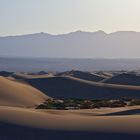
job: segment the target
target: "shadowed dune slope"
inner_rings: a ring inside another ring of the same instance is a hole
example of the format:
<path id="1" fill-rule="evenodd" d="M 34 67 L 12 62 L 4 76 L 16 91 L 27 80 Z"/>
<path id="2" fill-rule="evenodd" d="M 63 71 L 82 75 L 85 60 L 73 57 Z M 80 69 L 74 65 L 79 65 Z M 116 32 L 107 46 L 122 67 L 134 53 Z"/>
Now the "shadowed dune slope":
<path id="1" fill-rule="evenodd" d="M 104 99 L 113 98 L 111 99 L 118 98 L 126 97 L 133 98 L 140 98 L 140 86 L 137 90 L 134 86 L 134 88 L 125 87 L 125 89 L 123 86 L 107 85 L 103 83 L 93 82 L 88 81 L 84 80 L 81 80 L 77 78 L 61 77 L 53 77 L 49 78 L 45 78 L 31 79 L 27 79 L 27 82 L 33 86 L 34 87 L 40 90 L 44 93 L 45 93 L 49 96 L 55 98 L 75 98 L 94 99 Z"/>
<path id="2" fill-rule="evenodd" d="M 1 71 L 0 72 L 0 76 L 4 76 L 7 77 L 12 75 L 13 73 L 13 72 Z"/>
<path id="3" fill-rule="evenodd" d="M 125 74 L 120 74 L 109 79 L 105 80 L 104 79 L 104 83 L 119 84 L 127 85 L 131 85 L 140 86 L 140 76 L 139 76 L 132 74 L 127 74 L 123 73 Z"/>
<path id="4" fill-rule="evenodd" d="M 92 73 L 92 75 L 90 72 L 76 71 L 67 71 L 69 72 L 65 72 L 57 74 L 57 76 L 71 76 L 82 79 L 86 80 L 93 81 L 97 82 L 105 79 L 105 77 Z"/>
<path id="5" fill-rule="evenodd" d="M 101 115 L 102 116 L 115 116 L 126 115 L 124 116 L 129 115 L 135 115 L 133 114 L 138 115 L 140 115 L 140 107 L 139 109 L 135 109 L 122 111 L 118 112 L 112 113 Z"/>
<path id="6" fill-rule="evenodd" d="M 74 131 L 56 130 L 39 129 L 17 125 L 12 124 L 8 123 L 0 123 L 0 130 L 2 134 L 0 137 L 1 140 L 95 140 L 105 140 L 103 139 L 110 140 L 139 140 L 140 134 L 131 134 L 113 133 L 96 132 L 92 132 Z"/>
<path id="7" fill-rule="evenodd" d="M 18 82 L 9 80 L 3 77 L 0 77 L 0 105 L 3 106 L 13 106 L 28 107 L 32 107 L 42 102 L 46 99 L 48 98 L 48 97 L 38 90 L 30 86 L 30 85 L 19 83 Z"/>

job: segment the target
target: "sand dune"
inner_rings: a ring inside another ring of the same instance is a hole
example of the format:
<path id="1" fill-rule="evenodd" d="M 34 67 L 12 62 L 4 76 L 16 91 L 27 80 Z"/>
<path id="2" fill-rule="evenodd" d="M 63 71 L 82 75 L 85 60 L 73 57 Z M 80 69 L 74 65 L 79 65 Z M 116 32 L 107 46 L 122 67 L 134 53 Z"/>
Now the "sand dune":
<path id="1" fill-rule="evenodd" d="M 17 139 L 17 138 L 24 139 L 26 136 L 26 139 L 30 138 L 39 140 L 41 138 L 48 138 L 52 140 L 59 139 L 63 140 L 68 139 L 68 140 L 73 139 L 83 140 L 90 139 L 97 139 L 102 140 L 103 138 L 106 139 L 113 140 L 111 139 L 116 139 L 117 140 L 118 138 L 122 140 L 127 139 L 127 140 L 132 139 L 139 138 L 140 134 L 140 116 L 136 115 L 130 116 L 129 115 L 123 116 L 98 116 L 94 115 L 90 116 L 89 113 L 94 113 L 94 111 L 94 110 L 87 110 L 84 112 L 84 110 L 78 112 L 83 112 L 85 113 L 83 114 L 85 115 L 81 114 L 80 115 L 75 113 L 77 111 L 55 111 L 55 113 L 50 113 L 50 112 L 46 110 L 45 112 L 43 111 L 19 108 L 11 107 L 0 107 L 0 132 L 2 132 L 2 136 L 1 134 L 0 137 L 6 138 L 8 139 L 12 138 Z M 97 110 L 95 110 L 95 112 L 97 112 Z M 103 112 L 104 114 L 104 110 L 102 110 Z M 114 111 L 115 113 L 115 108 Z"/>
<path id="2" fill-rule="evenodd" d="M 112 84 L 108 84 L 96 82 L 94 82 L 73 77 L 68 76 L 66 77 L 57 77 L 43 78 L 31 79 L 27 79 L 27 82 L 44 93 L 46 93 L 48 96 L 56 98 L 83 98 L 97 99 L 120 98 L 124 97 L 135 98 L 140 98 L 140 87 L 138 86 L 119 85 Z"/>
<path id="3" fill-rule="evenodd" d="M 118 112 L 106 114 L 103 115 L 106 116 L 114 116 L 127 115 L 135 115 L 133 114 L 138 115 L 140 115 L 140 108 L 137 109 L 129 110 L 127 110 Z"/>
<path id="4" fill-rule="evenodd" d="M 13 73 L 13 72 L 1 71 L 0 72 L 0 76 L 4 76 L 7 77 L 12 75 Z"/>
<path id="5" fill-rule="evenodd" d="M 72 70 L 74 71 L 69 71 L 57 74 L 57 76 L 71 76 L 82 79 L 86 80 L 93 81 L 97 82 L 105 79 L 105 77 L 100 75 L 98 75 L 94 73 L 80 71 L 76 71 Z"/>
<path id="6" fill-rule="evenodd" d="M 3 77 L 0 77 L 0 105 L 7 106 L 15 106 L 28 107 L 32 107 L 44 101 L 44 100 L 48 98 L 48 97 L 38 90 L 34 88 L 29 85 L 21 83 L 19 83 L 15 81 L 13 81 Z"/>
<path id="7" fill-rule="evenodd" d="M 105 72 L 101 71 L 102 72 L 96 72 L 96 74 L 99 74 L 97 75 L 107 78 L 105 79 L 113 77 L 113 73 L 109 72 Z"/>
<path id="8" fill-rule="evenodd" d="M 104 83 L 117 84 L 129 85 L 140 86 L 140 76 L 134 75 L 136 74 L 132 74 L 122 73 L 124 74 L 120 74 L 113 77 L 109 79 L 105 80 L 104 79 Z"/>
<path id="9" fill-rule="evenodd" d="M 130 131 L 127 127 L 126 129 L 127 124 L 129 127 L 128 123 L 124 124 L 129 120 L 137 119 L 134 121 L 133 122 L 132 127 L 135 128 L 140 128 L 140 126 L 138 123 L 139 121 L 140 123 L 139 116 L 136 115 L 130 116 L 126 114 L 126 116 L 121 117 L 121 115 L 116 117 L 112 117 L 106 116 L 108 117 L 102 116 L 98 116 L 94 115 L 90 116 L 89 113 L 94 113 L 94 110 L 84 110 L 78 112 L 85 112 L 85 114 L 84 115 L 80 114 L 81 115 L 76 114 L 77 111 L 65 111 L 67 110 L 61 111 L 54 111 L 55 113 L 53 114 L 46 110 L 47 111 L 42 111 L 31 109 L 27 109 L 12 107 L 0 107 L 0 121 L 3 122 L 7 122 L 19 125 L 28 126 L 38 128 L 50 129 L 55 130 L 71 130 L 79 131 L 77 130 L 87 131 L 91 130 L 92 131 L 97 130 L 107 132 L 105 131 L 113 132 L 111 131 L 117 132 L 128 133 L 140 133 L 140 131 L 135 129 L 135 130 Z M 118 120 L 124 120 L 124 122 L 122 125 L 124 125 L 124 127 L 122 127 L 122 131 L 119 129 L 121 129 L 117 123 Z M 102 113 L 104 113 L 104 111 L 102 108 Z M 137 120 L 137 124 L 135 124 L 136 120 Z M 124 109 L 125 111 L 125 108 L 121 109 L 123 110 Z M 115 113 L 115 108 L 114 111 Z M 104 125 L 107 124 L 109 125 Z"/>
<path id="10" fill-rule="evenodd" d="M 83 110 L 42 110 L 34 109 L 35 105 L 43 102 L 50 97 L 47 96 L 48 93 L 51 97 L 62 98 L 70 98 L 74 97 L 79 98 L 115 98 L 124 96 L 139 97 L 140 99 L 140 87 L 138 86 L 119 85 L 96 82 L 85 80 L 70 76 L 63 77 L 32 78 L 22 78 L 33 86 L 23 83 L 19 82 L 15 79 L 0 77 L 0 140 L 12 140 L 10 139 L 18 140 L 29 140 L 33 139 L 36 140 L 45 139 L 54 140 L 58 139 L 63 140 L 70 140 L 74 139 L 79 140 L 86 140 L 95 139 L 100 140 L 104 139 L 111 140 L 124 140 L 139 139 L 140 135 L 140 110 L 140 106 L 129 107 L 115 108 L 107 108 Z M 41 92 L 42 90 L 46 95 Z"/>
<path id="11" fill-rule="evenodd" d="M 51 77 L 54 75 L 52 73 L 44 74 L 36 74 L 32 75 L 34 74 L 25 73 L 17 72 L 19 73 L 14 73 L 12 76 L 17 79 L 21 79 L 22 80 L 27 79 L 40 78 L 44 78 Z"/>

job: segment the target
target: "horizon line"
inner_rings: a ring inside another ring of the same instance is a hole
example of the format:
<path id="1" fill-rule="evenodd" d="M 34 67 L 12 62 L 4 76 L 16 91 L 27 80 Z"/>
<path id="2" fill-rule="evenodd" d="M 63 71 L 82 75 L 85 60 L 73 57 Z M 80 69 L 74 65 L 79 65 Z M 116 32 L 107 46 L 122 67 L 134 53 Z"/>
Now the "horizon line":
<path id="1" fill-rule="evenodd" d="M 0 37 L 9 37 L 24 36 L 28 35 L 43 34 L 47 34 L 51 36 L 66 35 L 73 33 L 79 32 L 86 33 L 95 33 L 102 32 L 108 35 L 119 32 L 131 32 L 140 33 L 140 31 L 130 30 L 118 30 L 110 32 L 109 33 L 103 30 L 90 31 L 82 30 L 74 30 L 76 31 L 72 31 L 64 33 L 58 33 L 54 34 L 56 33 L 42 32 L 44 31 L 39 32 L 25 33 L 21 34 L 23 33 L 19 34 L 14 34 L 4 35 L 0 35 Z"/>
<path id="2" fill-rule="evenodd" d="M 139 57 L 133 58 L 135 57 L 131 58 L 133 57 L 129 58 L 128 57 L 124 58 L 126 57 L 122 58 L 123 57 L 117 58 L 115 58 L 111 57 L 113 58 L 107 57 L 109 58 L 103 57 L 105 58 L 101 57 L 96 58 L 98 57 L 92 58 L 88 58 L 84 57 L 86 58 L 76 57 L 78 58 L 74 57 L 73 58 L 71 57 L 39 57 L 25 56 L 0 56 L 0 58 L 2 58 L 6 59 L 4 58 L 9 59 L 7 58 L 11 59 L 9 58 L 13 59 L 11 58 L 16 59 L 91 59 L 98 60 L 96 59 L 101 60 L 115 60 L 113 59 L 118 60 L 131 60 L 129 59 L 133 60 L 136 59 L 140 59 L 140 57 Z"/>

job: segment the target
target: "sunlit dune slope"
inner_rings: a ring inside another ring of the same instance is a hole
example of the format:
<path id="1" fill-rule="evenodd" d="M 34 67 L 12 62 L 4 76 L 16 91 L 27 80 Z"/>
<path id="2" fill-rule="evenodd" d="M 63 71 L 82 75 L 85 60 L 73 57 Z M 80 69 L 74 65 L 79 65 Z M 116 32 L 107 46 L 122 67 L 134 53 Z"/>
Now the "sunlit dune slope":
<path id="1" fill-rule="evenodd" d="M 112 132 L 133 133 L 140 133 L 140 126 L 138 122 L 140 122 L 139 116 L 135 115 L 135 112 L 134 114 L 129 116 L 128 114 L 121 116 L 122 115 L 106 116 L 107 115 L 102 116 L 94 115 L 94 110 L 76 110 L 69 111 L 62 110 L 58 111 L 52 110 L 53 111 L 45 110 L 47 111 L 42 110 L 26 109 L 14 107 L 0 107 L 0 121 L 3 122 L 9 122 L 15 124 L 26 126 L 30 126 L 31 127 L 48 129 L 57 130 L 71 130 L 96 131 L 94 130 L 108 132 L 106 131 Z M 102 113 L 103 115 L 106 111 L 114 113 L 117 111 L 123 112 L 123 110 L 127 110 L 131 111 L 139 108 L 140 107 L 126 108 L 125 107 L 121 109 L 118 108 L 113 110 L 108 108 L 109 109 L 102 109 Z M 127 126 L 131 126 L 135 130 L 130 130 Z M 126 123 L 130 120 L 133 120 L 133 122 Z M 123 124 L 118 124 L 119 120 Z M 95 112 L 98 114 L 96 109 Z M 119 126 L 121 125 L 122 127 Z"/>
<path id="2" fill-rule="evenodd" d="M 0 136 L 4 136 L 7 138 L 15 138 L 20 137 L 20 139 L 24 138 L 26 135 L 26 139 L 31 138 L 38 139 L 43 138 L 47 139 L 48 138 L 52 140 L 59 139 L 65 140 L 67 138 L 68 140 L 73 139 L 83 140 L 90 139 L 97 139 L 101 140 L 104 138 L 109 138 L 109 140 L 115 139 L 115 140 L 119 139 L 123 140 L 123 138 L 133 139 L 138 138 L 139 138 L 140 134 L 140 116 L 135 114 L 131 115 L 125 114 L 127 115 L 121 116 L 122 115 L 116 116 L 98 116 L 94 115 L 94 110 L 64 111 L 57 111 L 51 110 L 53 111 L 46 110 L 46 111 L 26 109 L 20 108 L 4 107 L 0 107 L 0 132 L 3 134 Z M 110 111 L 106 109 L 102 109 L 102 112 L 110 112 Z M 120 110 L 118 109 L 114 110 L 114 112 Z M 124 109 L 120 109 L 121 112 Z M 95 112 L 99 112 L 96 109 Z M 125 107 L 124 110 L 126 110 Z"/>
<path id="3" fill-rule="evenodd" d="M 17 81 L 12 81 L 3 77 L 0 77 L 0 105 L 3 106 L 15 106 L 28 107 L 32 107 L 42 102 L 46 99 L 48 98 L 48 97 L 38 90 L 34 88 L 29 85 L 16 82 Z"/>

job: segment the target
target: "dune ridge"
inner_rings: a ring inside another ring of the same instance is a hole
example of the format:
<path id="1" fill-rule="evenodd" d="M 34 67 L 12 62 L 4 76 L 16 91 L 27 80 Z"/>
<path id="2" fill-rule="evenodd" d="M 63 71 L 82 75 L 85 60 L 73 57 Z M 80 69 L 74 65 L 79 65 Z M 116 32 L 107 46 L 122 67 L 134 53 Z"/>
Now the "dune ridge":
<path id="1" fill-rule="evenodd" d="M 138 75 L 126 73 L 123 73 L 112 77 L 108 79 L 103 81 L 104 83 L 113 84 L 128 85 L 136 86 L 140 86 L 140 76 Z"/>
<path id="2" fill-rule="evenodd" d="M 94 73 L 80 71 L 76 70 L 78 71 L 73 70 L 72 71 L 62 72 L 64 73 L 59 73 L 55 76 L 64 76 L 62 77 L 66 76 L 70 76 L 81 79 L 90 81 L 97 82 L 101 81 L 105 79 L 105 76 L 96 74 Z"/>

